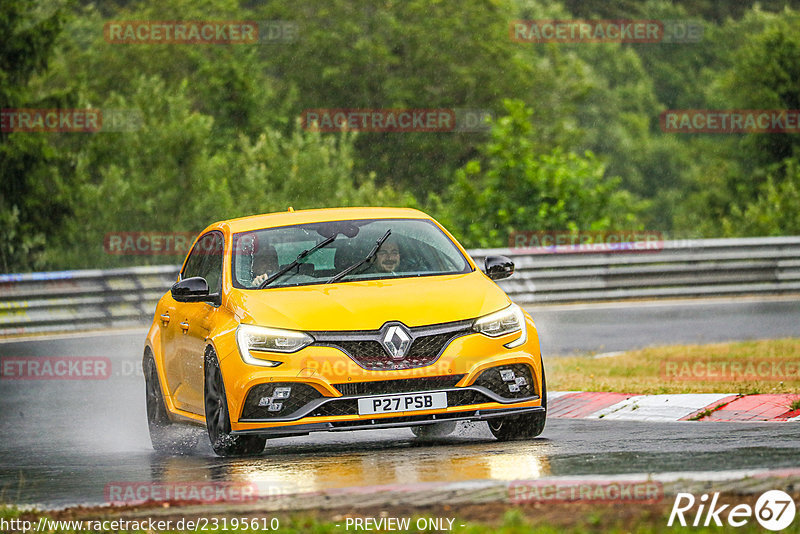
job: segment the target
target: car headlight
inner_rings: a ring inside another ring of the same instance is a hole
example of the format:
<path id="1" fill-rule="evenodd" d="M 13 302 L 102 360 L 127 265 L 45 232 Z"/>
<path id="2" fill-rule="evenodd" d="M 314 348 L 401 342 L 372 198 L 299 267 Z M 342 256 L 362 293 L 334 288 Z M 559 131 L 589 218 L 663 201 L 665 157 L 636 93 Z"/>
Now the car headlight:
<path id="1" fill-rule="evenodd" d="M 515 340 L 504 345 L 506 348 L 514 348 L 525 343 L 527 339 L 527 331 L 524 314 L 521 308 L 517 304 L 513 304 L 504 309 L 476 319 L 473 325 L 473 330 L 490 337 L 497 337 L 507 335 L 516 332 L 521 332 L 521 335 Z"/>
<path id="2" fill-rule="evenodd" d="M 314 342 L 312 337 L 302 332 L 278 329 L 246 324 L 240 324 L 236 333 L 237 344 L 243 360 L 249 364 L 272 367 L 280 365 L 280 362 L 254 357 L 250 352 L 270 352 L 293 353 Z"/>

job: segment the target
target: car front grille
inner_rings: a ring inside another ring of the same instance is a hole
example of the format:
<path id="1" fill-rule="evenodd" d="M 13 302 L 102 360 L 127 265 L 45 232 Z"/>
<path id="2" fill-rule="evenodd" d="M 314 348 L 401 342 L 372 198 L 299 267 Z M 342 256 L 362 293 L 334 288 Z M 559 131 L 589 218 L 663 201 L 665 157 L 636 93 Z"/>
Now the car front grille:
<path id="1" fill-rule="evenodd" d="M 373 370 L 398 370 L 422 367 L 433 364 L 439 357 L 452 340 L 458 337 L 473 333 L 471 320 L 409 328 L 407 330 L 412 339 L 411 344 L 403 358 L 394 360 L 381 343 L 382 330 L 364 331 L 309 332 L 315 339 L 315 345 L 333 347 L 342 351 L 364 369 Z"/>
<path id="2" fill-rule="evenodd" d="M 455 386 L 465 375 L 460 373 L 459 375 L 454 375 L 420 378 L 388 380 L 378 381 L 332 384 L 343 396 L 356 396 L 415 392 L 451 388 Z"/>
<path id="3" fill-rule="evenodd" d="M 382 362 L 388 359 L 391 364 L 391 360 L 379 342 L 370 340 L 358 341 L 349 341 L 344 340 L 331 343 L 331 345 L 336 347 L 348 354 L 352 358 L 360 362 L 367 362 L 378 365 Z"/>

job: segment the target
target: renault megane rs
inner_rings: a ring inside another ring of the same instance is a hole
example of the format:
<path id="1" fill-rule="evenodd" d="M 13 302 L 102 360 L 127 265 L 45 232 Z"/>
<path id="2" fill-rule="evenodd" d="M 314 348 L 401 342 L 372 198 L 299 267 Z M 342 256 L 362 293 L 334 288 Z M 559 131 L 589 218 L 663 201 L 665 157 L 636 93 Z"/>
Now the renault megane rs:
<path id="1" fill-rule="evenodd" d="M 254 454 L 264 449 L 267 438 L 308 434 L 312 432 L 408 427 L 418 435 L 453 427 L 457 421 L 486 420 L 493 435 L 502 440 L 534 437 L 544 430 L 546 411 L 546 386 L 537 332 L 532 318 L 493 282 L 511 275 L 515 265 L 504 256 L 487 256 L 482 272 L 455 239 L 433 219 L 418 210 L 387 208 L 343 208 L 282 212 L 218 222 L 205 229 L 195 241 L 182 266 L 177 283 L 159 300 L 146 341 L 143 363 L 146 386 L 146 407 L 152 445 L 158 450 L 173 450 L 179 444 L 180 428 L 187 423 L 205 426 L 214 451 L 220 455 Z"/>

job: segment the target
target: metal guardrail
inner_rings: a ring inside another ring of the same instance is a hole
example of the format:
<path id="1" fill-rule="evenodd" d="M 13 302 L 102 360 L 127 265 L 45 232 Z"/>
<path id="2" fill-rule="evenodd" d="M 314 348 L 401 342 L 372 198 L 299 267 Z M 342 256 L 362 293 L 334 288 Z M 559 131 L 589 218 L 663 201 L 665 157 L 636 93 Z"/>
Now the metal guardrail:
<path id="1" fill-rule="evenodd" d="M 85 270 L 16 274 L 0 274 L 0 335 L 21 334 L 53 331 L 82 330 L 120 326 L 142 325 L 151 320 L 156 303 L 176 280 L 180 266 L 169 265 L 103 270 Z"/>
<path id="2" fill-rule="evenodd" d="M 800 293 L 800 236 L 788 237 L 664 241 L 661 250 L 608 252 L 602 253 L 580 252 L 568 254 L 526 254 L 510 249 L 475 250 L 470 253 L 477 262 L 490 254 L 505 254 L 515 260 L 516 274 L 499 285 L 519 304 L 578 302 L 609 300 L 675 298 L 793 293 Z"/>
<path id="3" fill-rule="evenodd" d="M 530 305 L 537 304 L 615 300 L 800 293 L 800 237 L 790 237 L 664 241 L 663 249 L 642 251 L 542 253 L 511 249 L 486 249 L 469 251 L 480 266 L 487 255 L 500 254 L 510 256 L 516 263 L 516 275 L 498 283 L 517 303 Z M 105 270 L 89 270 L 18 274 L 0 274 L 0 335 L 141 325 L 150 321 L 157 301 L 177 278 L 178 266 L 169 265 Z"/>

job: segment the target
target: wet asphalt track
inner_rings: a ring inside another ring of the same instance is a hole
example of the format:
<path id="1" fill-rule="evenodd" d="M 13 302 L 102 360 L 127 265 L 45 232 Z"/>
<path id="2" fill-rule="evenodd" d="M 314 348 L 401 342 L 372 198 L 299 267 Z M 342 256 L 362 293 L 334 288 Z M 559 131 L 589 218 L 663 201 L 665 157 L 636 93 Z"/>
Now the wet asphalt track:
<path id="1" fill-rule="evenodd" d="M 257 458 L 221 459 L 214 456 L 204 440 L 187 456 L 160 456 L 150 449 L 146 426 L 140 361 L 144 330 L 130 330 L 116 335 L 96 334 L 0 343 L 0 356 L 103 356 L 112 359 L 112 376 L 105 380 L 62 381 L 0 380 L 0 501 L 58 506 L 81 503 L 105 503 L 104 489 L 108 483 L 220 480 L 253 483 L 291 492 L 367 485 L 481 479 L 517 479 L 544 476 L 794 467 L 800 467 L 800 424 L 650 423 L 610 421 L 550 420 L 542 437 L 529 442 L 497 443 L 483 424 L 462 425 L 453 436 L 430 441 L 417 440 L 408 429 L 315 434 L 269 441 L 267 450 Z M 542 337 L 545 356 L 576 351 L 611 351 L 660 344 L 800 336 L 800 303 L 793 299 L 701 301 L 531 308 Z"/>

